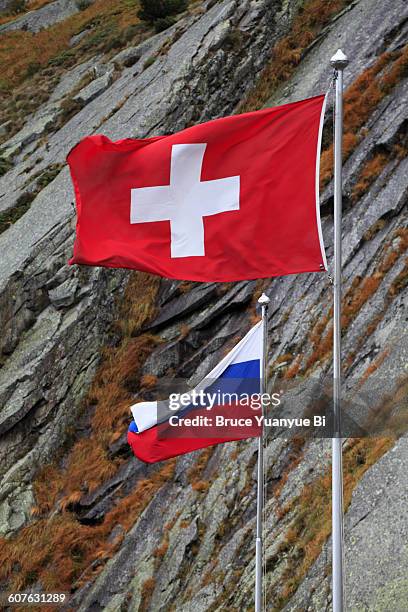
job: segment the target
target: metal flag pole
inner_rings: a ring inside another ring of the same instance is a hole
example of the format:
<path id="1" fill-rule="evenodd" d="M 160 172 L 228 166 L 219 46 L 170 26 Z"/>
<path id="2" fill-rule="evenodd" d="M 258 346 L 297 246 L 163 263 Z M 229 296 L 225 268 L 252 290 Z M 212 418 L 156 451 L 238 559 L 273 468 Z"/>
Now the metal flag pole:
<path id="1" fill-rule="evenodd" d="M 257 503 L 256 526 L 256 548 L 255 571 L 255 612 L 262 612 L 263 598 L 263 585 L 262 581 L 263 575 L 263 548 L 262 539 L 263 517 L 263 493 L 264 483 L 263 432 L 264 428 L 262 423 L 261 433 L 258 442 L 257 486 Z M 268 306 L 270 299 L 263 293 L 258 301 L 262 308 L 263 336 L 262 359 L 260 377 L 260 394 L 266 393 L 267 387 L 267 345 L 268 323 Z"/>
<path id="2" fill-rule="evenodd" d="M 342 145 L 343 119 L 343 71 L 349 63 L 345 54 L 339 49 L 330 61 L 335 70 L 336 91 L 335 98 L 335 129 L 334 152 L 334 302 L 333 357 L 333 407 L 334 413 L 332 447 L 332 584 L 333 612 L 343 612 L 344 606 L 344 573 L 343 514 L 343 478 L 342 455 L 341 420 L 341 279 L 342 257 Z"/>

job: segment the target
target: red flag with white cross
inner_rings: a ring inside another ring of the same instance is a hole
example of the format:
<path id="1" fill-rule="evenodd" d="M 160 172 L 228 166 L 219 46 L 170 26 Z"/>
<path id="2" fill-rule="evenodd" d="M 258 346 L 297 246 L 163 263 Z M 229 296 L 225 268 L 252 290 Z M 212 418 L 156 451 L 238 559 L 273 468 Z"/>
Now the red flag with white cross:
<path id="1" fill-rule="evenodd" d="M 282 106 L 224 118 L 191 127 L 172 135 L 143 139 L 127 139 L 113 142 L 104 136 L 89 136 L 72 149 L 67 158 L 75 189 L 77 208 L 77 227 L 72 264 L 136 269 L 175 279 L 203 281 L 233 281 L 324 270 L 326 265 L 319 215 L 319 157 L 325 99 L 323 95 Z"/>

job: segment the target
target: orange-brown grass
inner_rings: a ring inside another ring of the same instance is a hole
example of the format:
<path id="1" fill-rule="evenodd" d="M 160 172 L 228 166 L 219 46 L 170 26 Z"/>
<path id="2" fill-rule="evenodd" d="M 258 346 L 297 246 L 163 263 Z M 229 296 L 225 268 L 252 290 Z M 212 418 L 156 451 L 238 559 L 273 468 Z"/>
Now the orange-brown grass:
<path id="1" fill-rule="evenodd" d="M 70 503 L 73 494 L 77 496 L 78 492 L 92 492 L 103 482 L 113 476 L 117 468 L 116 464 L 110 461 L 107 454 L 107 450 L 93 438 L 89 438 L 80 440 L 75 444 L 70 454 L 65 474 L 63 476 L 65 483 L 64 489 L 65 495 L 59 504 L 62 508 Z"/>
<path id="2" fill-rule="evenodd" d="M 138 23 L 136 3 L 130 3 L 125 0 L 96 0 L 88 8 L 75 14 L 61 22 L 37 33 L 33 33 L 26 31 L 16 31 L 3 33 L 0 39 L 0 69 L 2 82 L 8 87 L 12 87 L 24 80 L 29 64 L 37 64 L 41 67 L 45 67 L 50 60 L 69 48 L 69 41 L 72 36 L 84 29 L 91 23 L 95 23 L 97 28 L 109 25 L 120 30 L 130 25 Z M 83 53 L 78 59 L 83 60 Z"/>
<path id="3" fill-rule="evenodd" d="M 408 379 L 408 375 L 406 374 L 398 380 L 397 384 L 392 393 L 387 395 L 380 404 L 373 408 L 375 410 L 370 410 L 369 423 L 373 431 L 391 431 L 394 436 L 399 437 L 403 435 L 407 432 L 407 415 Z"/>
<path id="4" fill-rule="evenodd" d="M 374 294 L 378 288 L 381 282 L 383 277 L 382 273 L 377 272 L 372 275 L 364 278 L 356 277 L 351 286 L 345 294 L 342 300 L 342 311 L 341 322 L 342 330 L 346 330 L 357 315 L 363 306 Z M 331 356 L 333 348 L 333 326 L 332 322 L 325 328 L 325 332 L 319 339 L 315 337 L 312 342 L 313 349 L 308 359 L 305 368 L 306 372 L 317 363 L 321 363 Z"/>
<path id="5" fill-rule="evenodd" d="M 389 355 L 390 353 L 389 349 L 384 349 L 376 358 L 366 369 L 361 378 L 359 382 L 359 387 L 361 387 L 375 371 L 379 370 L 378 369 Z"/>
<path id="6" fill-rule="evenodd" d="M 169 545 L 169 536 L 168 531 L 166 531 L 160 544 L 153 552 L 153 556 L 160 561 L 164 558 L 167 552 Z"/>
<path id="7" fill-rule="evenodd" d="M 403 160 L 407 155 L 407 147 L 400 143 L 396 143 L 389 151 L 378 153 L 366 163 L 362 170 L 352 191 L 352 198 L 354 202 L 366 193 L 371 185 L 380 175 L 389 162 L 395 159 Z"/>
<path id="8" fill-rule="evenodd" d="M 189 334 L 191 330 L 189 326 L 186 324 L 181 324 L 179 330 L 179 340 L 186 338 Z"/>
<path id="9" fill-rule="evenodd" d="M 239 455 L 239 449 L 237 445 L 231 452 L 230 455 L 230 460 L 232 461 L 236 461 Z"/>
<path id="10" fill-rule="evenodd" d="M 141 377 L 140 382 L 140 387 L 146 389 L 150 389 L 154 388 L 157 384 L 158 380 L 158 376 L 151 374 L 145 374 Z"/>
<path id="11" fill-rule="evenodd" d="M 356 277 L 351 286 L 342 298 L 342 316 L 341 320 L 342 330 L 346 329 L 365 303 L 376 291 L 383 277 L 381 273 L 376 273 L 372 276 L 362 278 Z M 321 363 L 332 355 L 333 345 L 333 324 L 327 319 L 333 315 L 331 310 L 314 329 L 318 328 L 319 334 L 316 331 L 312 332 L 310 339 L 313 349 L 306 363 L 305 370 L 306 372 L 317 363 Z"/>
<path id="12" fill-rule="evenodd" d="M 334 149 L 332 144 L 330 147 L 322 152 L 320 163 L 320 182 L 322 187 L 326 185 L 331 179 L 333 174 L 334 156 Z M 342 148 L 344 161 L 348 158 L 358 145 L 360 141 L 359 137 L 355 134 L 346 132 L 343 136 Z"/>
<path id="13" fill-rule="evenodd" d="M 319 343 L 324 332 L 331 318 L 333 313 L 333 309 L 331 307 L 328 312 L 317 321 L 311 332 L 309 340 L 314 345 Z"/>
<path id="14" fill-rule="evenodd" d="M 290 596 L 295 592 L 298 586 L 320 553 L 323 545 L 331 531 L 331 475 L 329 469 L 326 473 L 310 484 L 305 486 L 300 496 L 289 504 L 283 514 L 293 513 L 293 517 L 289 525 L 286 540 L 282 545 L 280 553 L 284 553 L 286 560 L 286 566 L 282 577 L 283 583 L 280 595 L 274 603 L 276 610 L 281 609 Z M 353 439 L 343 453 L 344 489 L 344 505 L 346 511 L 350 504 L 353 491 L 365 472 L 392 447 L 395 442 L 394 438 Z"/>
<path id="15" fill-rule="evenodd" d="M 235 284 L 235 282 L 221 282 L 223 283 L 218 283 L 216 287 L 216 294 L 220 297 L 224 295 L 230 290 L 232 289 Z"/>
<path id="16" fill-rule="evenodd" d="M 404 267 L 401 271 L 396 277 L 392 283 L 388 291 L 388 295 L 392 298 L 397 296 L 400 292 L 406 288 L 408 284 L 408 257 L 405 261 Z"/>
<path id="17" fill-rule="evenodd" d="M 282 377 L 286 380 L 294 379 L 299 372 L 301 368 L 302 358 L 303 360 L 303 355 L 299 354 L 292 362 L 287 369 Z"/>
<path id="18" fill-rule="evenodd" d="M 189 292 L 194 288 L 195 284 L 194 282 L 188 281 L 184 281 L 182 282 L 181 282 L 178 288 L 180 292 L 180 293 L 184 294 Z"/>
<path id="19" fill-rule="evenodd" d="M 81 525 L 70 511 L 78 504 L 83 494 L 94 489 L 114 475 L 122 460 L 109 458 L 109 445 L 125 431 L 129 417 L 129 405 L 134 397 L 128 387 L 139 383 L 140 369 L 157 342 L 156 338 L 148 334 L 133 337 L 129 336 L 154 313 L 154 304 L 158 287 L 158 280 L 146 275 L 134 274 L 124 294 L 124 303 L 119 309 L 120 316 L 129 316 L 131 325 L 122 330 L 122 337 L 118 346 L 106 348 L 102 353 L 102 361 L 84 402 L 84 408 L 92 410 L 88 437 L 82 437 L 73 443 L 67 454 L 63 467 L 56 463 L 44 467 L 37 476 L 34 483 L 36 506 L 33 510 L 33 516 L 39 518 L 22 530 L 15 538 L 3 542 L 0 555 L 0 580 L 10 579 L 10 586 L 20 588 L 39 578 L 45 589 L 63 588 L 68 591 L 79 577 L 82 582 L 88 575 L 83 572 L 94 560 L 106 560 L 118 542 L 108 544 L 106 540 L 115 525 L 120 524 L 128 530 L 155 493 L 173 474 L 175 464 L 172 460 L 148 479 L 140 481 L 127 497 L 117 499 L 117 503 L 106 515 L 102 524 L 94 527 Z M 31 555 L 24 555 L 23 549 L 28 544 Z"/>
<path id="20" fill-rule="evenodd" d="M 373 66 L 365 70 L 347 89 L 344 96 L 344 120 L 343 157 L 344 162 L 351 155 L 364 136 L 363 127 L 378 105 L 406 75 L 408 70 L 408 44 L 401 51 L 391 53 L 385 52 L 377 59 Z M 331 179 L 333 174 L 333 145 L 321 153 L 320 176 L 321 185 L 325 186 Z"/>
<path id="21" fill-rule="evenodd" d="M 351 286 L 343 298 L 341 323 L 342 329 L 346 329 L 370 297 L 375 293 L 381 282 L 382 276 L 378 271 L 371 276 L 368 276 L 364 278 L 356 277 L 353 281 Z"/>
<path id="22" fill-rule="evenodd" d="M 368 241 L 373 239 L 375 235 L 385 227 L 386 223 L 387 222 L 383 219 L 379 219 L 364 233 L 363 237 L 365 241 Z"/>
<path id="23" fill-rule="evenodd" d="M 38 473 L 35 481 L 34 482 L 34 491 L 36 502 L 36 506 L 32 510 L 32 515 L 35 516 L 49 512 L 54 506 L 61 490 L 61 475 L 60 471 L 56 465 L 47 465 Z"/>
<path id="24" fill-rule="evenodd" d="M 382 257 L 376 269 L 371 276 L 363 277 L 358 276 L 354 278 L 350 286 L 343 296 L 342 301 L 342 314 L 341 321 L 342 331 L 346 330 L 369 299 L 375 294 L 383 279 L 399 258 L 408 248 L 408 228 L 402 228 L 395 231 L 392 238 L 384 245 Z M 314 327 L 309 338 L 310 344 L 313 348 L 305 367 L 306 372 L 318 362 L 322 362 L 331 355 L 333 344 L 333 326 L 330 322 L 332 315 L 332 308 Z M 388 290 L 388 299 L 393 298 L 393 292 L 396 291 L 395 296 L 406 283 L 406 271 L 403 270 Z M 366 330 L 364 336 L 365 338 L 375 330 L 383 315 L 375 317 Z M 346 359 L 346 367 L 350 366 L 355 356 L 355 350 Z M 393 244 L 398 238 L 398 244 Z"/>
<path id="25" fill-rule="evenodd" d="M 187 476 L 190 484 L 193 485 L 201 480 L 201 476 L 207 466 L 209 461 L 214 453 L 214 447 L 211 446 L 204 449 L 200 454 L 192 467 L 188 471 Z"/>
<path id="26" fill-rule="evenodd" d="M 384 276 L 392 267 L 399 258 L 408 248 L 408 228 L 402 228 L 397 230 L 394 234 L 394 240 L 399 242 L 395 245 L 389 242 L 385 249 L 385 255 L 382 260 L 379 266 L 379 273 Z"/>
<path id="27" fill-rule="evenodd" d="M 130 529 L 154 495 L 174 474 L 175 460 L 166 463 L 162 469 L 152 474 L 149 478 L 139 482 L 130 495 L 117 501 L 116 506 L 106 515 L 103 523 L 96 526 L 83 525 L 78 522 L 73 514 L 68 512 L 40 519 L 20 531 L 17 536 L 11 539 L 2 539 L 0 549 L 0 580 L 7 581 L 11 590 L 23 589 L 36 580 L 40 580 L 44 590 L 70 590 L 73 586 L 77 587 L 88 580 L 103 567 L 102 563 L 108 559 L 120 542 L 107 543 L 107 539 L 113 528 L 120 523 L 125 531 Z M 92 563 L 99 559 L 101 564 L 96 571 L 88 569 Z"/>
<path id="28" fill-rule="evenodd" d="M 370 116 L 372 111 L 386 94 L 386 92 L 381 86 L 381 74 L 393 61 L 396 57 L 394 53 L 385 52 L 378 58 L 372 66 L 361 73 L 347 89 L 344 95 L 344 114 L 345 132 L 357 131 L 367 120 Z"/>
<path id="29" fill-rule="evenodd" d="M 298 466 L 303 457 L 304 453 L 304 446 L 305 440 L 301 437 L 295 437 L 289 442 L 290 446 L 290 452 L 288 458 L 288 465 L 284 470 L 277 485 L 274 490 L 274 495 L 276 499 L 280 499 L 279 498 L 291 472 Z"/>
<path id="30" fill-rule="evenodd" d="M 141 272 L 132 272 L 124 293 L 121 303 L 118 320 L 117 319 L 116 326 L 123 336 L 130 336 L 142 328 L 147 321 L 153 318 L 156 311 L 155 300 L 160 284 L 160 278 Z"/>
<path id="31" fill-rule="evenodd" d="M 151 577 L 144 581 L 142 586 L 141 595 L 141 602 L 138 609 L 138 612 L 146 612 L 149 610 L 149 606 L 154 590 L 156 582 L 154 577 Z"/>
<path id="32" fill-rule="evenodd" d="M 285 353 L 277 358 L 274 362 L 273 367 L 280 364 L 285 362 L 292 361 L 293 359 L 293 354 L 291 353 Z"/>
<path id="33" fill-rule="evenodd" d="M 372 183 L 374 182 L 381 173 L 389 161 L 389 156 L 384 153 L 378 153 L 370 160 L 364 166 L 360 174 L 357 182 L 354 186 L 352 192 L 352 199 L 356 201 L 367 192 Z"/>
<path id="34" fill-rule="evenodd" d="M 116 357 L 103 364 L 93 382 L 88 395 L 88 401 L 92 404 L 96 404 L 95 411 L 91 422 L 92 434 L 90 438 L 79 440 L 71 450 L 67 466 L 63 474 L 63 489 L 66 495 L 78 490 L 87 491 L 92 491 L 115 473 L 119 465 L 119 461 L 111 461 L 108 456 L 108 447 L 118 431 L 123 432 L 129 419 L 129 406 L 132 400 L 132 396 L 125 386 L 128 381 L 135 377 L 152 349 L 156 344 L 156 340 L 152 337 L 145 334 L 137 338 L 128 339 L 116 352 Z M 115 348 L 108 351 L 115 352 Z"/>
<path id="35" fill-rule="evenodd" d="M 349 289 L 346 293 L 343 299 L 342 316 L 342 329 L 347 328 L 361 308 L 375 292 L 383 279 L 399 258 L 408 248 L 408 229 L 404 228 L 396 231 L 391 239 L 384 247 L 383 256 L 373 275 L 364 278 L 356 277 L 353 281 Z M 398 244 L 396 246 L 392 243 L 399 238 Z"/>
<path id="36" fill-rule="evenodd" d="M 312 330 L 308 339 L 308 344 L 312 347 L 312 351 L 306 363 L 305 371 L 309 370 L 316 362 L 321 362 L 331 353 L 333 342 L 333 328 L 331 322 L 330 324 L 333 311 L 331 307 L 328 312 L 319 319 L 312 329 Z"/>
<path id="37" fill-rule="evenodd" d="M 192 483 L 192 489 L 199 492 L 203 492 L 207 491 L 210 486 L 210 484 L 208 481 L 200 480 Z"/>
<path id="38" fill-rule="evenodd" d="M 333 0 L 329 2 L 325 0 L 307 0 L 301 7 L 292 24 L 290 33 L 276 44 L 273 48 L 270 61 L 263 71 L 255 87 L 240 107 L 240 112 L 246 112 L 260 109 L 270 97 L 275 90 L 292 75 L 296 67 L 300 63 L 304 51 L 316 38 L 333 16 L 350 4 L 352 0 Z"/>
<path id="39" fill-rule="evenodd" d="M 408 259 L 406 259 L 404 267 L 399 274 L 395 277 L 388 290 L 384 302 L 384 308 L 372 318 L 365 329 L 363 334 L 355 341 L 353 349 L 344 361 L 345 369 L 348 369 L 352 364 L 361 347 L 364 343 L 374 332 L 383 318 L 391 301 L 408 285 Z M 392 255 L 387 257 L 383 265 L 387 269 L 391 262 L 395 261 L 395 254 L 393 251 Z M 404 248 L 403 240 L 401 241 L 400 246 L 403 250 Z"/>
<path id="40" fill-rule="evenodd" d="M 51 2 L 53 1 L 51 0 L 29 0 L 26 4 L 27 10 L 30 11 L 35 10 L 42 7 Z"/>
<path id="41" fill-rule="evenodd" d="M 164 526 L 164 530 L 169 531 L 171 531 L 176 523 L 181 514 L 181 510 L 178 510 L 171 520 L 167 522 Z"/>
<path id="42" fill-rule="evenodd" d="M 344 371 L 346 371 L 350 368 L 364 343 L 374 332 L 383 318 L 386 311 L 386 309 L 383 309 L 372 318 L 363 332 L 353 345 L 353 350 L 347 355 L 343 361 Z"/>
<path id="43" fill-rule="evenodd" d="M 105 431 L 112 431 L 122 417 L 124 409 L 122 403 L 128 400 L 130 396 L 126 386 L 139 382 L 140 369 L 147 357 L 158 342 L 157 338 L 149 334 L 144 334 L 136 338 L 126 339 L 118 349 L 112 348 L 108 349 L 110 360 L 105 361 L 94 380 L 89 392 L 89 402 L 97 405 L 92 423 L 93 427 Z"/>
<path id="44" fill-rule="evenodd" d="M 395 157 L 399 160 L 405 159 L 408 155 L 408 148 L 406 144 L 399 143 L 395 143 L 397 144 L 394 144 L 393 149 Z"/>
<path id="45" fill-rule="evenodd" d="M 215 581 L 214 569 L 215 569 L 217 561 L 213 558 L 210 562 L 209 566 L 201 580 L 201 587 L 204 587 Z"/>

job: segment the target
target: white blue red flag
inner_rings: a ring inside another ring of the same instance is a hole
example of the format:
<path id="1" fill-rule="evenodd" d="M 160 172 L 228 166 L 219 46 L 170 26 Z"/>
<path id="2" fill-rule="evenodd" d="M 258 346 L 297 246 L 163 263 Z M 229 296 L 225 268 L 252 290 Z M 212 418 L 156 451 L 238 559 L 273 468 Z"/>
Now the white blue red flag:
<path id="1" fill-rule="evenodd" d="M 246 335 L 192 391 L 169 398 L 167 402 L 140 402 L 131 407 L 133 419 L 128 432 L 128 441 L 135 455 L 144 462 L 152 463 L 212 445 L 224 442 L 259 436 L 261 428 L 259 418 L 261 414 L 260 393 L 260 384 L 263 347 L 263 329 L 262 322 L 258 322 Z"/>

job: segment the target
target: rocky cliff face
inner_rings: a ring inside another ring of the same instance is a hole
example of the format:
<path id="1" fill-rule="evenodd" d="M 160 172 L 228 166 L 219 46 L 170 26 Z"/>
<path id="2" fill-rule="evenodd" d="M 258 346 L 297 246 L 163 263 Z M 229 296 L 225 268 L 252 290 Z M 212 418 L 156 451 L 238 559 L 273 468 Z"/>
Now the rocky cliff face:
<path id="1" fill-rule="evenodd" d="M 331 287 L 327 275 L 312 275 L 220 285 L 158 281 L 123 271 L 74 269 L 66 265 L 72 247 L 74 222 L 73 195 L 64 159 L 70 148 L 85 135 L 99 131 L 114 139 L 165 133 L 235 111 L 248 96 L 271 105 L 323 92 L 330 84 L 329 59 L 340 45 L 352 60 L 346 74 L 344 261 L 344 370 L 348 393 L 376 391 L 372 406 L 404 419 L 407 382 L 406 295 L 407 201 L 407 8 L 404 0 L 395 0 L 392 7 L 370 0 L 337 3 L 338 12 L 322 19 L 320 3 L 291 0 L 214 0 L 194 5 L 173 27 L 115 54 L 93 56 L 65 71 L 49 97 L 14 136 L 4 136 L 1 147 L 7 170 L 0 180 L 0 209 L 5 230 L 0 236 L 0 315 L 2 323 L 0 385 L 0 529 L 3 536 L 3 584 L 39 589 L 70 588 L 74 610 L 250 610 L 253 600 L 256 441 L 232 443 L 150 468 L 131 457 L 124 438 L 130 399 L 154 392 L 155 377 L 176 376 L 199 379 L 250 326 L 256 315 L 254 298 L 264 289 L 271 299 L 269 368 L 272 382 L 299 382 L 299 405 L 307 405 L 310 380 L 330 374 L 331 338 Z M 330 524 L 329 441 L 285 438 L 269 435 L 266 448 L 267 494 L 265 533 L 267 609 L 317 610 L 330 609 Z M 408 450 L 406 438 L 349 439 L 345 444 L 345 480 L 348 607 L 352 610 L 403 610 L 408 607 L 405 499 Z M 329 110 L 322 165 L 325 187 L 322 194 L 323 231 L 330 268 L 332 256 L 332 196 Z M 285 81 L 272 79 L 286 40 L 293 46 Z M 313 24 L 309 42 L 299 51 L 293 41 L 303 35 L 301 23 Z M 20 559 L 24 540 L 34 542 L 31 560 Z M 352 418 L 361 416 L 354 404 Z"/>

